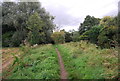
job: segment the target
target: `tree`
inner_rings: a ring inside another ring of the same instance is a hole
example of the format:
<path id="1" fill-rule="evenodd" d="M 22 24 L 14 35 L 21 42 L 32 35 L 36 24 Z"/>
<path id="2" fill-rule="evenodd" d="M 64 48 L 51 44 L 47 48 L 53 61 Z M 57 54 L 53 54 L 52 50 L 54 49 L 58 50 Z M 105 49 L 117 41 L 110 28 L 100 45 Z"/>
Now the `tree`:
<path id="1" fill-rule="evenodd" d="M 27 22 L 27 27 L 29 31 L 28 36 L 28 40 L 31 45 L 35 44 L 39 44 L 44 42 L 45 38 L 44 39 L 45 33 L 44 35 L 43 28 L 44 24 L 40 17 L 38 13 L 37 12 L 32 15 L 30 17 Z"/>
<path id="2" fill-rule="evenodd" d="M 20 46 L 21 42 L 22 44 L 22 39 L 23 41 L 26 36 L 26 31 L 16 31 L 12 36 L 11 40 L 9 41 L 11 41 L 9 45 L 11 47 L 15 47 L 13 46 L 17 47 Z"/>
<path id="3" fill-rule="evenodd" d="M 52 33 L 54 28 L 54 24 L 53 23 L 54 17 L 52 16 L 47 12 L 46 11 L 45 9 L 41 7 L 41 3 L 39 2 L 16 2 L 18 3 L 12 2 L 3 2 L 2 5 L 2 15 L 3 19 L 2 26 L 2 35 L 3 35 L 9 32 L 12 32 L 12 35 L 7 35 L 2 37 L 4 37 L 8 36 L 8 38 L 11 38 L 9 40 L 5 38 L 2 38 L 12 42 L 14 42 L 11 44 L 15 45 L 13 44 L 15 41 L 16 40 L 11 40 L 12 38 L 17 39 L 19 39 L 14 37 L 20 37 L 19 36 L 20 35 L 19 34 L 15 34 L 19 32 L 19 33 L 23 32 L 26 34 L 21 34 L 21 37 L 25 37 L 21 39 L 23 40 L 19 40 L 17 41 L 21 41 L 21 42 L 26 39 L 27 36 L 29 31 L 27 27 L 26 21 L 27 23 L 28 19 L 28 18 L 36 12 L 37 12 L 39 16 L 40 16 L 42 21 L 44 22 L 44 26 L 42 31 L 44 32 L 44 43 L 50 43 L 52 39 L 50 38 L 52 37 L 50 37 Z M 18 36 L 15 36 L 17 35 L 18 35 Z M 4 43 L 4 40 L 3 41 Z"/>
<path id="4" fill-rule="evenodd" d="M 93 17 L 95 16 L 90 17 L 92 16 L 88 15 L 87 14 L 86 18 L 85 18 L 83 23 L 80 23 L 79 30 L 79 34 L 82 35 L 85 31 L 89 30 L 94 26 L 99 24 L 100 19 L 98 18 Z"/>
<path id="5" fill-rule="evenodd" d="M 108 16 L 104 17 L 100 22 L 100 25 L 104 27 L 100 30 L 100 35 L 98 37 L 98 43 L 101 47 L 105 47 L 110 48 L 108 47 L 114 46 L 115 47 L 117 43 L 117 31 L 118 27 L 116 25 L 117 22 L 116 17 L 113 17 Z"/>
<path id="6" fill-rule="evenodd" d="M 68 32 L 63 29 L 64 30 L 59 30 L 62 31 L 65 33 L 65 42 L 69 42 L 72 41 L 72 33 Z"/>
<path id="7" fill-rule="evenodd" d="M 97 25 L 99 26 L 94 26 L 89 30 L 83 33 L 80 37 L 81 40 L 87 40 L 91 42 L 92 43 L 96 43 L 97 45 L 98 38 L 100 31 L 102 28 L 102 26 L 101 26 Z"/>
<path id="8" fill-rule="evenodd" d="M 64 43 L 65 41 L 65 33 L 62 31 L 58 32 L 54 32 L 51 36 L 51 37 L 54 41 L 56 44 Z"/>
<path id="9" fill-rule="evenodd" d="M 115 17 L 106 16 L 103 18 L 101 20 L 93 17 L 93 18 L 89 16 L 88 15 L 85 19 L 85 20 L 82 24 L 81 22 L 81 27 L 79 28 L 80 38 L 79 36 L 80 40 L 87 40 L 93 43 L 95 43 L 102 47 L 108 47 L 106 48 L 115 47 L 117 45 L 117 41 L 119 41 L 117 38 L 118 33 L 117 30 L 119 30 L 117 23 L 118 19 L 119 18 Z"/>
<path id="10" fill-rule="evenodd" d="M 54 17 L 52 15 L 51 17 L 49 13 L 44 13 L 42 17 L 41 15 L 42 19 L 43 23 L 44 21 L 44 25 L 43 30 L 45 34 L 45 39 L 47 39 L 43 42 L 47 43 L 51 43 L 52 42 L 51 35 L 53 32 L 54 27 L 55 29 L 55 25 L 53 23 Z M 43 10 L 44 10 L 44 9 L 43 8 Z"/>
<path id="11" fill-rule="evenodd" d="M 115 25 L 114 18 L 109 16 L 105 16 L 105 17 L 101 19 L 100 24 L 101 25 L 105 27 L 109 27 Z"/>
<path id="12" fill-rule="evenodd" d="M 79 41 L 79 36 L 80 36 L 78 31 L 74 31 L 72 36 L 72 40 L 75 42 Z"/>
<path id="13" fill-rule="evenodd" d="M 65 32 L 65 42 L 71 42 L 72 40 L 72 34 L 68 32 Z"/>

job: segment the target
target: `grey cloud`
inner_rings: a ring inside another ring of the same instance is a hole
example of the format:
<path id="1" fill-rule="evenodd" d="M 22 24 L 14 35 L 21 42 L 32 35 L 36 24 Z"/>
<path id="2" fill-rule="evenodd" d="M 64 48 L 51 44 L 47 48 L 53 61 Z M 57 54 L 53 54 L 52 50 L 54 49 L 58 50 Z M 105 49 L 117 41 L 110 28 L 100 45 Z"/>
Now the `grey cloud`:
<path id="1" fill-rule="evenodd" d="M 49 5 L 46 7 L 47 11 L 49 11 L 51 15 L 55 16 L 55 24 L 57 24 L 61 26 L 74 26 L 78 24 L 78 22 L 79 24 L 81 20 L 80 19 L 82 18 L 77 18 L 67 13 L 68 10 L 70 10 L 66 7 L 62 5 L 57 5 L 57 7 L 56 7 L 53 5 Z"/>
<path id="2" fill-rule="evenodd" d="M 116 2 L 119 0 L 114 1 L 114 0 L 110 2 L 106 2 L 106 4 L 102 5 L 101 5 L 102 3 L 97 5 L 99 6 L 97 11 L 97 8 L 98 7 L 94 6 L 90 7 L 91 8 L 87 7 L 88 9 L 88 11 L 85 11 L 84 6 L 84 4 L 82 9 L 82 3 L 81 6 L 77 5 L 79 4 L 72 4 L 74 5 L 73 8 L 71 7 L 73 6 L 67 6 L 69 5 L 65 6 L 67 5 L 63 2 L 64 3 L 63 5 L 62 2 L 63 0 L 61 2 L 61 3 L 57 3 L 55 2 L 54 4 L 54 0 L 48 3 L 47 0 L 45 2 L 44 0 L 42 4 L 44 8 L 45 7 L 48 12 L 50 12 L 51 15 L 55 16 L 55 21 L 54 19 L 55 24 L 56 24 L 61 27 L 66 29 L 66 30 L 74 28 L 78 29 L 77 28 L 79 27 L 80 23 L 82 23 L 86 15 L 90 15 L 96 17 L 101 18 L 105 16 L 115 16 L 117 12 L 117 10 L 114 10 L 110 9 L 112 10 L 108 9 L 107 11 L 107 7 L 111 7 L 110 8 L 112 7 L 108 5 L 113 4 L 113 8 L 114 7 L 115 7 L 114 5 L 118 3 Z M 91 9 L 95 9 L 93 13 L 91 10 Z M 77 9 L 74 11 L 75 10 L 71 11 L 73 10 L 71 9 Z M 78 2 L 80 1 L 78 0 L 77 0 Z M 90 6 L 89 3 L 88 6 Z M 114 8 L 112 9 L 117 9 L 115 8 Z M 75 14 L 76 11 L 76 16 Z M 79 8 L 80 7 L 80 11 Z M 97 7 L 95 8 L 93 7 Z M 77 10 L 78 8 L 78 12 Z M 74 7 L 75 6 L 77 7 Z M 98 13 L 99 12 L 101 13 Z"/>
<path id="3" fill-rule="evenodd" d="M 108 13 L 103 16 L 117 16 L 118 10 L 114 10 L 112 11 L 111 11 Z"/>

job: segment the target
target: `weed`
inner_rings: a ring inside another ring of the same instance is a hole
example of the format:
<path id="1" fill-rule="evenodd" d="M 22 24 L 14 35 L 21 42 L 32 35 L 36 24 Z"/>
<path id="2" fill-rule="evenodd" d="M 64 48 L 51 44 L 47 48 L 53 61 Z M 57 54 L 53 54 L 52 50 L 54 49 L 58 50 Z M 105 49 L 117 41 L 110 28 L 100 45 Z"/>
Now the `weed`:
<path id="1" fill-rule="evenodd" d="M 27 52 L 23 59 L 18 59 L 17 57 L 15 62 L 20 63 L 21 63 L 22 60 L 23 64 L 22 66 L 22 64 L 18 64 L 18 66 L 15 66 L 11 76 L 10 76 L 6 78 L 13 79 L 50 79 L 54 78 L 57 79 L 61 78 L 59 76 L 59 67 L 58 62 L 57 55 L 55 51 L 55 50 L 52 45 L 45 45 L 35 48 L 31 49 L 30 53 Z M 26 48 L 22 48 L 22 50 L 26 50 Z"/>
<path id="2" fill-rule="evenodd" d="M 113 64 L 115 64 L 119 63 L 118 62 L 118 58 L 113 54 L 117 51 L 114 49 L 102 49 L 96 48 L 97 46 L 93 44 L 82 41 L 79 42 L 73 42 L 60 45 L 57 46 L 59 50 L 60 51 L 64 61 L 65 67 L 67 70 L 69 74 L 69 79 L 106 79 L 104 78 L 109 79 L 113 78 L 113 76 L 117 76 L 118 72 L 118 67 Z"/>

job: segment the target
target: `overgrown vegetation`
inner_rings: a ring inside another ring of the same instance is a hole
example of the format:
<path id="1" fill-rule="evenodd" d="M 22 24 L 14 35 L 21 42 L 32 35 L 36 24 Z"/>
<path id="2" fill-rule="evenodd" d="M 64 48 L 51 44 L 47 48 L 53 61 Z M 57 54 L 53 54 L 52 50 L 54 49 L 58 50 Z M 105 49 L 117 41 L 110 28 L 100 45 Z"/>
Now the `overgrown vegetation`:
<path id="1" fill-rule="evenodd" d="M 42 31 L 44 24 L 39 16 L 40 15 L 36 12 L 35 14 L 31 15 L 27 22 L 27 29 L 29 30 L 28 37 L 27 39 L 30 44 L 32 45 L 36 44 L 40 44 L 44 42 L 45 40 L 45 33 Z"/>
<path id="2" fill-rule="evenodd" d="M 16 2 L 18 3 L 12 2 L 2 2 L 2 5 L 1 3 L 0 7 L 2 7 L 2 15 L 3 19 L 2 26 L 2 46 L 5 47 L 17 47 L 21 45 L 19 44 L 22 44 L 24 40 L 28 40 L 26 41 L 32 45 L 34 44 L 51 43 L 52 39 L 51 40 L 51 35 L 53 31 L 54 27 L 53 21 L 54 17 L 49 14 L 45 9 L 41 7 L 41 3 L 39 2 Z"/>
<path id="3" fill-rule="evenodd" d="M 69 74 L 69 79 L 111 79 L 117 76 L 118 76 L 118 53 L 117 49 L 101 49 L 96 46 L 96 45 L 89 43 L 81 41 L 82 42 L 73 42 L 60 45 L 57 46 L 62 55 L 64 61 L 65 67 Z"/>
<path id="4" fill-rule="evenodd" d="M 93 16 L 87 15 L 82 23 L 80 23 L 79 30 L 77 31 L 71 31 L 67 32 L 64 30 L 59 31 L 61 32 L 55 32 L 53 33 L 54 28 L 55 30 L 55 26 L 53 23 L 54 17 L 50 15 L 49 14 L 45 9 L 41 7 L 41 3 L 39 2 L 33 2 L 35 3 L 29 2 L 20 2 L 16 3 L 12 2 L 3 2 L 2 5 L 2 14 L 3 18 L 2 27 L 2 35 L 3 37 L 2 42 L 3 40 L 2 46 L 7 47 L 13 47 L 20 46 L 20 44 L 24 43 L 25 39 L 30 45 L 38 44 L 53 43 L 53 41 L 56 43 L 61 43 L 74 41 L 74 42 L 82 40 L 87 40 L 92 43 L 96 44 L 101 47 L 103 48 L 107 48 L 116 47 L 119 43 L 119 37 L 118 39 L 119 34 L 118 30 L 120 29 L 118 27 L 119 15 L 114 17 L 106 16 L 100 19 L 101 18 L 96 18 Z"/>
<path id="5" fill-rule="evenodd" d="M 119 29 L 117 23 L 118 25 L 117 20 L 118 22 L 118 16 L 114 17 L 106 16 L 100 19 L 99 18 L 95 18 L 94 16 L 87 15 L 83 22 L 83 23 L 80 24 L 79 29 L 78 31 L 72 30 L 68 32 L 67 32 L 64 30 L 60 30 L 60 32 L 57 33 L 60 33 L 61 31 L 64 32 L 65 34 L 65 42 L 72 42 L 70 41 L 76 42 L 82 40 L 87 40 L 87 41 L 92 43 L 95 44 L 96 44 L 102 48 L 109 48 L 114 47 L 114 48 L 118 46 L 119 42 L 119 37 L 118 39 L 119 34 L 118 29 Z M 57 36 L 52 36 L 53 40 L 56 39 L 57 39 L 56 41 L 64 40 L 64 38 L 60 39 L 59 37 L 61 36 L 57 35 L 55 35 Z M 56 33 L 57 32 L 53 33 L 53 35 Z"/>
<path id="6" fill-rule="evenodd" d="M 51 36 L 55 43 L 56 44 L 65 43 L 65 33 L 62 31 L 58 32 L 54 32 Z"/>
<path id="7" fill-rule="evenodd" d="M 80 38 L 80 40 L 87 40 L 92 43 L 96 44 L 101 47 L 104 48 L 116 47 L 118 45 L 117 41 L 118 43 L 117 35 L 118 37 L 117 33 L 118 29 L 117 21 L 117 17 L 113 17 L 107 16 L 101 19 L 95 18 L 90 16 L 86 16 L 86 17 L 83 23 L 82 22 L 79 28 Z"/>
<path id="8" fill-rule="evenodd" d="M 15 48 L 12 53 L 7 54 L 1 53 L 4 54 L 2 58 L 4 63 L 8 62 L 10 60 L 7 60 L 9 56 L 15 59 L 12 65 L 10 65 L 10 72 L 6 71 L 2 74 L 5 74 L 7 79 L 60 79 L 60 68 L 59 68 L 57 55 L 55 51 L 56 46 L 57 47 L 61 54 L 65 65 L 66 70 L 67 70 L 69 75 L 68 79 L 110 79 L 114 78 L 118 76 L 118 50 L 120 47 L 120 15 L 120 11 L 117 16 L 113 17 L 109 16 L 106 16 L 100 19 L 101 18 L 96 18 L 93 16 L 87 15 L 84 20 L 84 21 L 80 23 L 79 29 L 77 31 L 73 30 L 68 31 L 62 30 L 55 31 L 56 27 L 53 22 L 54 18 L 53 16 L 52 16 L 42 7 L 40 2 L 2 2 L 0 6 L 1 8 L 2 6 L 2 15 L 3 19 L 2 24 L 2 46 L 5 47 L 20 47 L 20 51 L 23 53 L 16 54 L 16 52 L 14 55 Z M 50 44 L 56 44 L 54 49 L 54 46 Z M 52 31 L 54 30 L 55 32 Z"/>
<path id="9" fill-rule="evenodd" d="M 17 64 L 12 71 L 10 76 L 6 77 L 9 79 L 50 79 L 54 78 L 55 79 L 59 79 L 59 67 L 57 58 L 57 54 L 56 54 L 55 50 L 51 44 L 47 45 L 45 45 L 39 46 L 35 48 L 33 48 L 28 52 L 30 53 L 26 53 L 24 57 L 21 59 L 20 59 L 16 57 L 16 59 L 13 64 L 15 64 L 13 65 Z"/>
<path id="10" fill-rule="evenodd" d="M 1 66 L 2 70 L 2 78 L 7 77 L 5 76 L 9 75 L 9 73 L 13 67 L 12 65 L 13 61 L 14 63 L 15 57 L 19 57 L 19 58 L 23 56 L 24 54 L 22 49 L 21 51 L 21 49 L 17 47 L 18 48 L 13 47 L 15 48 L 3 48 L 2 51 L 2 60 L 1 58 L 2 62 L 2 68 Z"/>

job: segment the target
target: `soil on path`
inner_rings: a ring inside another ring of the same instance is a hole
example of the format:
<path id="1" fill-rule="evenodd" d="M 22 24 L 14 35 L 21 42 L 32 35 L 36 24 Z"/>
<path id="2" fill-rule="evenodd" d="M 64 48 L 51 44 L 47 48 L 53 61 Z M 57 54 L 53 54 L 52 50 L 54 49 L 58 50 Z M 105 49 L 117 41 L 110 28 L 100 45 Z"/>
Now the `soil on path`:
<path id="1" fill-rule="evenodd" d="M 2 68 L 3 72 L 5 69 L 6 71 L 8 67 L 9 69 L 9 67 L 13 62 L 14 60 L 14 55 L 13 57 L 12 53 L 17 54 L 15 56 L 18 57 L 20 56 L 19 49 L 15 48 L 13 49 L 2 49 Z"/>
<path id="2" fill-rule="evenodd" d="M 0 66 L 0 73 L 3 73 L 5 71 L 10 72 L 12 70 L 10 69 L 9 68 L 9 67 L 13 62 L 15 58 L 14 57 L 12 54 L 14 53 L 16 57 L 19 57 L 21 53 L 21 51 L 17 48 L 8 48 L 0 50 L 2 53 L 2 64 Z M 0 79 L 5 77 L 6 75 L 7 77 L 7 73 L 5 76 L 0 76 Z M 9 73 L 8 72 L 8 74 L 9 74 Z"/>
<path id="3" fill-rule="evenodd" d="M 59 61 L 58 59 L 60 67 L 60 79 L 68 79 L 67 78 L 68 74 L 64 67 L 64 66 L 61 55 L 60 54 L 60 53 L 56 47 L 56 51 L 58 56 Z M 65 81 L 66 80 L 64 80 L 64 81 Z"/>

